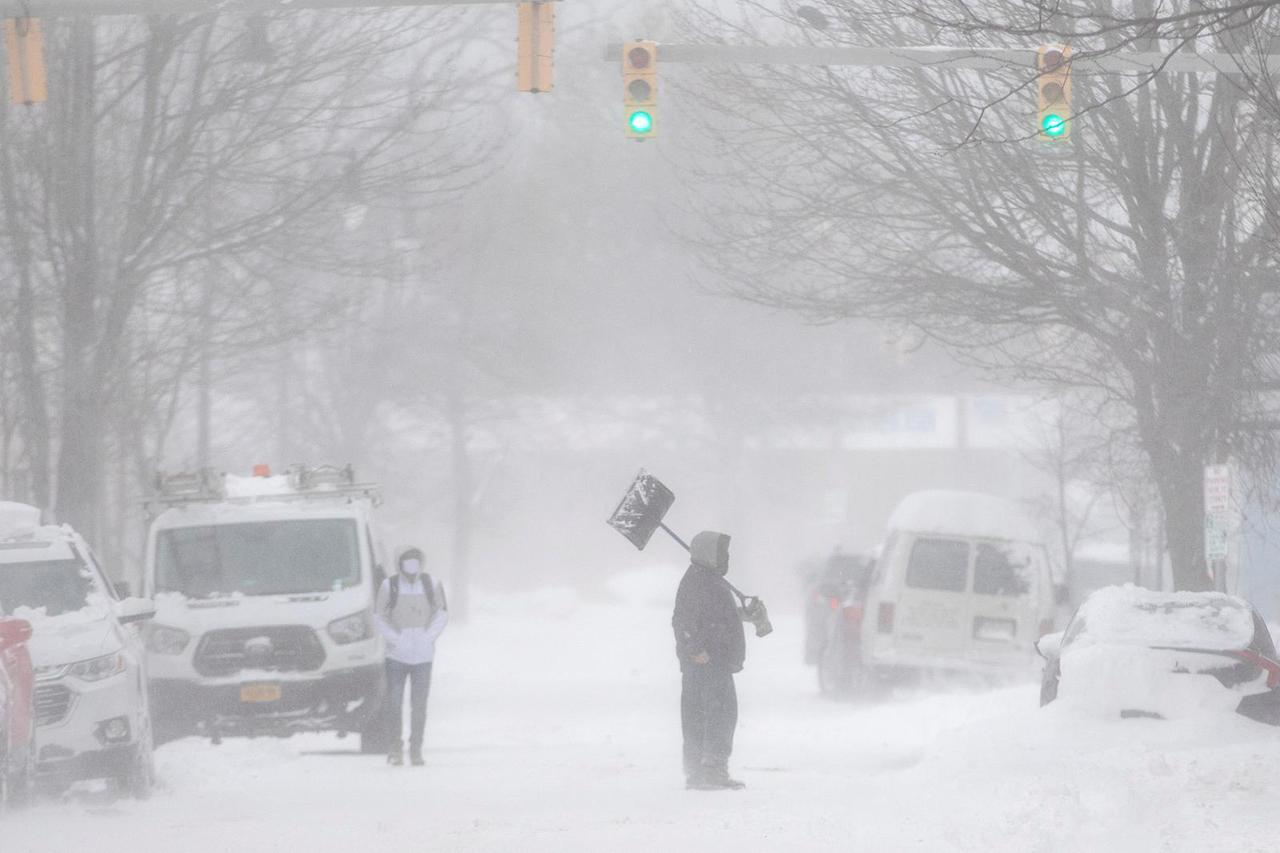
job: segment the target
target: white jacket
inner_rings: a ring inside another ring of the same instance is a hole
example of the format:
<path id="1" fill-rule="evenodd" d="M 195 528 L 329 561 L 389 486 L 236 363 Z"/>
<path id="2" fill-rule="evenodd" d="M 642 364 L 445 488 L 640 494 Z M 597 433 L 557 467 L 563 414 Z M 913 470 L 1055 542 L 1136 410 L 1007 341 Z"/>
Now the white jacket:
<path id="1" fill-rule="evenodd" d="M 395 608 L 389 612 L 391 578 L 384 580 L 377 595 L 375 607 L 375 624 L 386 645 L 386 658 L 408 665 L 416 665 L 433 662 L 436 641 L 448 623 L 448 613 L 442 586 L 433 580 L 435 607 L 427 595 L 420 575 L 411 582 L 402 573 L 399 577 L 399 592 Z"/>

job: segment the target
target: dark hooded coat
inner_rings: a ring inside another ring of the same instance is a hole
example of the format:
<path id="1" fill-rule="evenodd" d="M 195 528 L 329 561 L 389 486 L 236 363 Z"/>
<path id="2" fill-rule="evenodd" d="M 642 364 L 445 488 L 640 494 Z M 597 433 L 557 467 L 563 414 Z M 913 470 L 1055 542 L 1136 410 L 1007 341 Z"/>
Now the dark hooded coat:
<path id="1" fill-rule="evenodd" d="M 706 531 L 695 537 L 691 545 L 691 563 L 678 588 L 672 621 L 681 672 L 722 672 L 735 673 L 742 670 L 745 657 L 745 633 L 735 598 L 724 576 L 728 568 L 728 535 Z M 693 659 L 703 652 L 707 653 L 709 660 L 706 664 L 695 663 Z"/>

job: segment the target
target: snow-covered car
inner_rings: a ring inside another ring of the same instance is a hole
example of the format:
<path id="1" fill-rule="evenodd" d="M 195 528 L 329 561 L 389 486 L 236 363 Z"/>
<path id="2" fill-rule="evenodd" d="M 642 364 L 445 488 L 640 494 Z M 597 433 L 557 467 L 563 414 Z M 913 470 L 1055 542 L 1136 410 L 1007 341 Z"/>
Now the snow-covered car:
<path id="1" fill-rule="evenodd" d="M 1262 722 L 1280 725 L 1280 665 L 1269 629 L 1257 612 L 1241 599 L 1216 592 L 1157 592 L 1128 585 L 1095 590 L 1081 605 L 1064 631 L 1044 636 L 1037 645 L 1045 660 L 1041 689 L 1041 706 L 1057 701 L 1106 716 L 1162 718 L 1184 717 L 1207 712 L 1236 712 Z"/>
<path id="2" fill-rule="evenodd" d="M 11 802 L 25 800 L 35 777 L 36 750 L 34 704 L 34 674 L 27 646 L 32 630 L 28 621 L 3 617 L 3 602 L 0 602 L 0 813 Z"/>
<path id="3" fill-rule="evenodd" d="M 845 692 L 850 686 L 859 662 L 859 645 L 866 593 L 874 565 L 874 559 L 865 554 L 848 554 L 837 552 L 827 559 L 821 573 L 813 579 L 806 592 L 805 623 L 805 661 L 817 667 L 819 686 L 824 695 L 835 695 Z"/>
<path id="4" fill-rule="evenodd" d="M 861 628 L 861 665 L 869 671 L 884 675 L 935 670 L 995 675 L 1034 671 L 1036 639 L 1054 629 L 1054 587 L 1042 536 L 1018 504 L 988 494 L 927 490 L 906 496 L 890 518 L 887 539 L 879 556 L 868 593 Z"/>
<path id="5" fill-rule="evenodd" d="M 35 669 L 35 713 L 38 739 L 37 770 L 40 782 L 54 787 L 85 778 L 109 778 L 133 796 L 147 796 L 153 783 L 152 733 L 146 686 L 145 656 L 138 624 L 154 615 L 154 606 L 146 599 L 120 598 L 84 539 L 69 526 L 17 526 L 0 531 L 0 600 L 12 615 L 31 623 L 30 655 Z"/>
<path id="6" fill-rule="evenodd" d="M 153 504 L 162 509 L 151 522 L 146 555 L 145 590 L 157 601 L 157 618 L 147 631 L 153 706 L 161 739 L 192 735 L 285 735 L 305 731 L 365 732 L 376 716 L 384 689 L 384 648 L 372 622 L 375 593 L 382 579 L 382 548 L 374 518 L 377 488 L 356 482 L 350 468 L 293 467 L 287 475 L 243 477 L 202 472 L 164 478 Z"/>

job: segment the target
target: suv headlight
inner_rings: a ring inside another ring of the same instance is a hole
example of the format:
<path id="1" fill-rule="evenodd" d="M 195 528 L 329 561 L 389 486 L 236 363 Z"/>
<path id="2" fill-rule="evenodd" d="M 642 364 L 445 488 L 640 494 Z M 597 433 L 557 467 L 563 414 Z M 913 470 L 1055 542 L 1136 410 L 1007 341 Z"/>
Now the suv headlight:
<path id="1" fill-rule="evenodd" d="M 147 650 L 160 654 L 173 655 L 181 654 L 189 643 L 191 638 L 189 633 L 183 630 L 152 623 L 145 628 Z"/>
<path id="2" fill-rule="evenodd" d="M 328 625 L 327 630 L 331 638 L 340 645 L 348 644 L 367 639 L 372 636 L 372 629 L 371 620 L 367 612 L 362 611 L 333 621 Z"/>
<path id="3" fill-rule="evenodd" d="M 126 667 L 125 656 L 118 652 L 82 661 L 71 665 L 68 670 L 68 674 L 83 681 L 91 682 L 105 679 L 124 671 Z"/>

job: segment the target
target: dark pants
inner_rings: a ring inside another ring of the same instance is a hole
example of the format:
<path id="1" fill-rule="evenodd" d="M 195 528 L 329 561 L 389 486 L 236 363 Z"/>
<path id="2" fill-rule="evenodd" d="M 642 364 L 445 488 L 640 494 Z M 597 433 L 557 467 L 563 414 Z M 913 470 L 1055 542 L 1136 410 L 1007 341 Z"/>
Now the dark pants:
<path id="1" fill-rule="evenodd" d="M 387 727 L 391 752 L 401 752 L 403 744 L 403 707 L 406 679 L 410 684 L 410 750 L 414 753 L 421 753 L 425 727 L 426 709 L 433 663 L 411 665 L 389 659 L 385 660 L 387 688 L 386 700 L 388 712 Z"/>
<path id="2" fill-rule="evenodd" d="M 726 771 L 732 750 L 738 712 L 736 692 L 732 673 L 700 670 L 684 673 L 681 703 L 684 767 L 686 776 L 691 776 L 705 768 Z"/>

